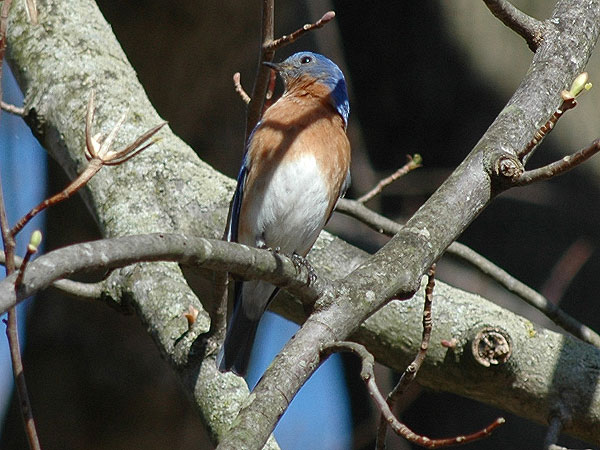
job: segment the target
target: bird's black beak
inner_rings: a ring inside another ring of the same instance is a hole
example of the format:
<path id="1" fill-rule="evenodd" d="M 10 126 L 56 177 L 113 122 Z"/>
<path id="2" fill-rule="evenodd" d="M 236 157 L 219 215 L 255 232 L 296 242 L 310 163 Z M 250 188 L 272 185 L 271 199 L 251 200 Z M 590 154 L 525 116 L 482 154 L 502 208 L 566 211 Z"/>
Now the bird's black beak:
<path id="1" fill-rule="evenodd" d="M 265 60 L 262 64 L 273 69 L 278 72 L 281 70 L 281 66 L 278 64 L 272 62 L 266 61 Z"/>

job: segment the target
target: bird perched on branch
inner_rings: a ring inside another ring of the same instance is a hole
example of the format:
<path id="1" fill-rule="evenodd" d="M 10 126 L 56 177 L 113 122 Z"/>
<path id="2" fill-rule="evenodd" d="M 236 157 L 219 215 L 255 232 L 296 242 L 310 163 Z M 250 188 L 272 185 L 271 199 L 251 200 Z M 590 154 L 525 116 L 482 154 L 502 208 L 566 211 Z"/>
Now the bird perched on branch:
<path id="1" fill-rule="evenodd" d="M 226 240 L 260 248 L 277 249 L 284 254 L 305 257 L 330 217 L 338 199 L 344 194 L 350 182 L 350 146 L 346 133 L 349 111 L 349 104 L 345 79 L 338 66 L 324 56 L 310 52 L 299 52 L 278 64 L 264 63 L 279 73 L 284 83 L 284 93 L 265 113 L 249 137 L 230 211 L 226 233 Z M 275 286 L 261 280 L 235 281 L 234 310 L 227 331 L 225 341 L 217 359 L 218 368 L 222 371 L 232 371 L 240 375 L 246 373 L 255 334 L 261 317 L 278 290 Z"/>

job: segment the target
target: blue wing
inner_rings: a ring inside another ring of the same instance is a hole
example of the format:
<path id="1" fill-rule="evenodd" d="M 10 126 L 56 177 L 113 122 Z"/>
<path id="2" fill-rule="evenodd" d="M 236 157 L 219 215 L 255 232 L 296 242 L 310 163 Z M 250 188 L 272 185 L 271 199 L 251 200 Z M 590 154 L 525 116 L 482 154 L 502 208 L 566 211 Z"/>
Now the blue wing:
<path id="1" fill-rule="evenodd" d="M 247 154 L 244 157 L 237 179 L 237 185 L 231 205 L 226 230 L 226 240 L 230 242 L 238 242 L 238 229 L 241 206 L 243 198 L 243 193 L 248 171 Z"/>

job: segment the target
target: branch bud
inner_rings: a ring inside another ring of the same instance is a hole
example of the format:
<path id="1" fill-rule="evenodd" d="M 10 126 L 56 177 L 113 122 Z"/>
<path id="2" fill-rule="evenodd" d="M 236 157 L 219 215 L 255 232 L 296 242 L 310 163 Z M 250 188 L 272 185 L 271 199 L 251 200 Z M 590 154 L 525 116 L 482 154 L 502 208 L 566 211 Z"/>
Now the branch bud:
<path id="1" fill-rule="evenodd" d="M 40 244 L 41 244 L 42 239 L 42 235 L 41 231 L 37 230 L 35 230 L 31 235 L 27 250 L 31 253 L 36 253 Z"/>

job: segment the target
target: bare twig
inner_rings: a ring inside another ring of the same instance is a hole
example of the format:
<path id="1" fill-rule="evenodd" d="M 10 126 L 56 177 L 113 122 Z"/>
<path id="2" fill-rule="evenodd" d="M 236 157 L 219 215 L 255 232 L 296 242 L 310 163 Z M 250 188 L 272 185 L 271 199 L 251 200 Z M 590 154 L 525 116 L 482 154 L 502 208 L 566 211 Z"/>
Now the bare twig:
<path id="1" fill-rule="evenodd" d="M 1 109 L 12 114 L 22 117 L 25 116 L 25 109 L 22 107 L 18 107 L 14 105 L 2 101 L 0 104 Z"/>
<path id="2" fill-rule="evenodd" d="M 307 24 L 288 35 L 284 35 L 281 37 L 266 44 L 266 48 L 271 51 L 274 51 L 287 45 L 292 43 L 305 34 L 311 31 L 322 27 L 335 18 L 335 11 L 328 11 L 317 21 L 311 24 Z"/>
<path id="3" fill-rule="evenodd" d="M 541 43 L 544 37 L 544 23 L 524 13 L 518 9 L 507 0 L 484 0 L 484 2 L 493 14 L 507 26 L 525 39 L 530 49 L 535 52 Z"/>
<path id="4" fill-rule="evenodd" d="M 167 123 L 164 122 L 143 133 L 130 144 L 122 149 L 115 151 L 110 148 L 125 118 L 124 114 L 104 140 L 97 136 L 92 136 L 92 125 L 94 113 L 94 93 L 92 92 L 87 108 L 85 138 L 86 136 L 86 157 L 89 162 L 81 174 L 67 186 L 64 190 L 45 200 L 33 208 L 24 216 L 18 222 L 11 230 L 13 237 L 34 217 L 45 209 L 69 198 L 86 185 L 93 176 L 105 165 L 118 165 L 127 161 L 155 143 L 154 140 L 147 144 L 144 143 L 160 130 Z"/>
<path id="5" fill-rule="evenodd" d="M 313 24 L 308 24 L 288 35 L 285 35 L 278 39 L 274 39 L 274 0 L 263 0 L 261 36 L 261 54 L 259 60 L 256 78 L 250 101 L 248 105 L 246 129 L 246 141 L 258 122 L 264 110 L 264 101 L 270 84 L 274 77 L 270 68 L 266 67 L 263 62 L 272 62 L 276 50 L 295 41 L 306 33 L 313 30 L 320 28 L 329 22 L 336 16 L 333 11 L 326 12 L 318 21 Z"/>
<path id="6" fill-rule="evenodd" d="M 576 97 L 582 93 L 585 90 L 591 89 L 591 83 L 588 83 L 588 76 L 587 72 L 583 72 L 576 77 L 571 86 L 570 90 L 563 90 L 561 93 L 562 103 L 552 115 L 548 121 L 537 130 L 532 139 L 517 155 L 518 158 L 525 163 L 530 153 L 543 139 L 547 134 L 551 132 L 555 125 L 565 112 L 577 106 Z"/>
<path id="7" fill-rule="evenodd" d="M 466 246 L 462 244 L 455 242 L 448 248 L 447 252 L 468 262 L 485 274 L 489 276 L 509 291 L 520 297 L 532 306 L 539 310 L 554 322 L 568 332 L 582 340 L 590 344 L 600 348 L 600 337 L 595 331 L 578 321 L 551 302 L 542 295 L 485 258 Z"/>
<path id="8" fill-rule="evenodd" d="M 244 103 L 247 105 L 250 103 L 251 99 L 244 89 L 241 84 L 241 74 L 237 71 L 233 76 L 233 81 L 235 89 L 235 90 L 239 95 Z"/>
<path id="9" fill-rule="evenodd" d="M 596 139 L 588 146 L 574 154 L 565 156 L 560 160 L 537 169 L 526 171 L 514 180 L 515 186 L 524 186 L 538 181 L 545 180 L 561 175 L 589 159 L 597 153 L 600 149 L 600 139 Z"/>
<path id="10" fill-rule="evenodd" d="M 362 222 L 378 233 L 387 235 L 388 236 L 394 236 L 402 227 L 402 225 L 374 211 L 358 201 L 344 198 L 339 198 L 335 211 L 352 217 Z"/>
<path id="11" fill-rule="evenodd" d="M 6 270 L 7 274 L 14 272 L 14 252 L 15 246 L 14 235 L 10 232 L 2 193 L 0 184 L 0 225 L 2 229 L 2 234 L 5 253 L 7 257 Z M 2 4 L 0 12 L 0 84 L 2 79 L 2 70 L 6 49 L 6 35 L 8 19 L 8 16 L 12 0 L 5 0 Z M 3 90 L 0 88 L 0 103 L 2 100 L 3 94 Z"/>
<path id="12" fill-rule="evenodd" d="M 544 314 L 563 329 L 584 341 L 600 348 L 600 336 L 592 329 L 581 323 L 537 292 L 473 250 L 462 244 L 454 242 L 447 248 L 446 253 L 459 257 L 497 282 L 508 290 L 521 298 Z M 379 214 L 354 200 L 340 199 L 336 207 L 336 211 L 346 214 L 359 220 L 378 232 L 392 237 L 402 229 L 401 225 Z"/>
<path id="13" fill-rule="evenodd" d="M 373 370 L 374 362 L 374 358 L 363 345 L 352 342 L 338 342 L 325 346 L 322 350 L 322 355 L 325 356 L 335 352 L 350 352 L 360 357 L 361 361 L 361 377 L 366 384 L 369 393 L 391 427 L 395 432 L 411 442 L 427 448 L 436 448 L 455 445 L 460 445 L 472 442 L 488 436 L 499 426 L 505 422 L 504 418 L 499 418 L 486 427 L 474 433 L 467 435 L 463 435 L 450 438 L 434 439 L 424 436 L 416 434 L 394 416 L 387 403 L 376 384 Z"/>
<path id="14" fill-rule="evenodd" d="M 422 166 L 422 157 L 418 154 L 412 155 L 414 156 L 407 155 L 407 163 L 389 176 L 383 179 L 374 187 L 368 192 L 357 199 L 358 203 L 365 203 L 381 193 L 383 189 L 404 175 L 413 170 Z"/>
<path id="15" fill-rule="evenodd" d="M 431 309 L 433 298 L 433 291 L 435 284 L 435 272 L 436 266 L 435 264 L 429 269 L 428 276 L 428 283 L 425 289 L 425 297 L 423 315 L 423 329 L 421 345 L 414 360 L 405 370 L 400 379 L 394 388 L 388 395 L 386 401 L 390 410 L 393 411 L 396 401 L 403 395 L 407 388 L 416 376 L 425 358 L 429 345 L 432 327 Z M 377 435 L 376 444 L 376 449 L 381 450 L 385 449 L 385 443 L 387 427 L 388 422 L 383 414 L 381 414 Z"/>
<path id="16" fill-rule="evenodd" d="M 560 107 L 554 112 L 548 121 L 537 130 L 532 139 L 521 152 L 516 155 L 522 160 L 526 159 L 527 155 L 542 141 L 545 136 L 551 132 L 558 121 L 566 111 L 575 107 L 577 102 L 572 98 L 568 100 L 564 100 Z"/>

